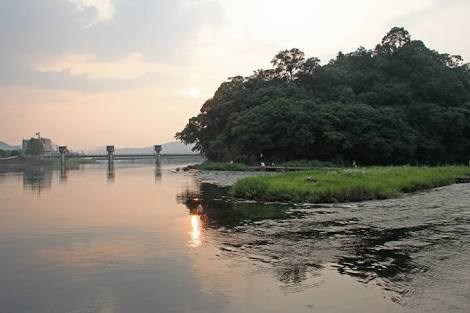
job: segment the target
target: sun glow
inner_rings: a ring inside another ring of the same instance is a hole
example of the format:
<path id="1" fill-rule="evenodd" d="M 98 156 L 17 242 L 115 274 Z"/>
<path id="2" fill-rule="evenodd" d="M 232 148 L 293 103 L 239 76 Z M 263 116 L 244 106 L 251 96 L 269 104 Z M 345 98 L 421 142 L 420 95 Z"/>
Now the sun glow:
<path id="1" fill-rule="evenodd" d="M 199 89 L 195 87 L 192 87 L 190 88 L 184 92 L 184 95 L 187 97 L 195 99 L 201 98 L 202 94 L 200 90 Z"/>

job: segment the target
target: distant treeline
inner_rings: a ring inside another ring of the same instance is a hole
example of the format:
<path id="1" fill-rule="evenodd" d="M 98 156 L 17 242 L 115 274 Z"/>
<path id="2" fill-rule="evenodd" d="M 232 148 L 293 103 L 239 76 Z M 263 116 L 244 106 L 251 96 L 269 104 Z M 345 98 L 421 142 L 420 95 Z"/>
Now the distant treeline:
<path id="1" fill-rule="evenodd" d="M 406 29 L 394 27 L 383 39 L 381 43 L 371 50 L 361 47 L 355 51 L 347 54 L 339 52 L 336 58 L 321 66 L 319 58 L 305 58 L 304 53 L 297 49 L 281 51 L 272 59 L 273 69 L 255 71 L 251 77 L 236 76 L 222 83 L 212 98 L 206 101 L 201 109 L 200 114 L 190 119 L 184 130 L 175 135 L 186 144 L 194 143 L 196 149 L 210 160 L 254 162 L 262 154 L 265 161 L 281 161 L 301 159 L 313 159 L 348 164 L 355 161 L 361 164 L 381 164 L 467 162 L 470 157 L 470 66 L 459 56 L 439 53 L 426 47 L 422 41 L 412 40 Z"/>
<path id="2" fill-rule="evenodd" d="M 0 158 L 10 157 L 13 156 L 17 156 L 19 155 L 19 151 L 17 150 L 10 151 L 2 150 L 0 148 Z"/>

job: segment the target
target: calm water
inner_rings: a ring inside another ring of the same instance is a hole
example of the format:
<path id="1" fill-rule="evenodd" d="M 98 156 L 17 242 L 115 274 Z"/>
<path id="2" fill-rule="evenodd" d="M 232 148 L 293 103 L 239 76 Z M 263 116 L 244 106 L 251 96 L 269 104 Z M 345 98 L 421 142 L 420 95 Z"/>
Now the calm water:
<path id="1" fill-rule="evenodd" d="M 62 312 L 133 312 L 372 312 L 470 312 L 470 185 L 462 184 L 392 200 L 347 205 L 307 206 L 258 205 L 250 203 L 228 203 L 225 194 L 226 190 L 209 185 L 197 183 L 192 176 L 173 172 L 171 165 L 158 169 L 151 165 L 119 165 L 111 172 L 103 165 L 87 165 L 79 169 L 62 172 L 44 168 L 36 168 L 14 173 L 0 173 L 0 313 Z"/>

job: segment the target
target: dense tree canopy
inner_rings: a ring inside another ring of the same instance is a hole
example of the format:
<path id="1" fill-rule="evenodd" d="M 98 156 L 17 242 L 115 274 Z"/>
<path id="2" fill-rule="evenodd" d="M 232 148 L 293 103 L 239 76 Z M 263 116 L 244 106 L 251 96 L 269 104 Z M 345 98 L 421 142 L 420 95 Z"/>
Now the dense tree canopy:
<path id="1" fill-rule="evenodd" d="M 305 58 L 304 53 L 297 49 L 281 51 L 272 59 L 273 69 L 255 71 L 251 77 L 236 76 L 222 83 L 212 98 L 206 101 L 202 107 L 199 115 L 191 118 L 186 126 L 176 137 L 186 143 L 195 143 L 195 149 L 211 160 L 232 160 L 250 162 L 255 161 L 261 153 L 266 161 L 281 161 L 297 159 L 314 159 L 348 164 L 354 160 L 363 164 L 383 164 L 465 162 L 470 158 L 470 66 L 464 63 L 460 56 L 439 53 L 426 47 L 423 42 L 412 39 L 406 29 L 394 27 L 372 51 L 361 47 L 355 51 L 346 54 L 339 52 L 336 58 L 321 66 L 319 58 Z"/>

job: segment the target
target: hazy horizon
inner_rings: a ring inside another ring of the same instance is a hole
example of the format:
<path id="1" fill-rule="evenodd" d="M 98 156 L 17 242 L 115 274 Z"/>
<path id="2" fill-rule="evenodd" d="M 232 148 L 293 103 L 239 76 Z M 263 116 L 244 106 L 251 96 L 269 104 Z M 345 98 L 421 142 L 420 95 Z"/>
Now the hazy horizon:
<path id="1" fill-rule="evenodd" d="M 465 61 L 470 61 L 470 43 L 464 37 L 470 30 L 470 23 L 466 17 L 470 4 L 464 0 L 448 1 L 441 0 L 393 1 L 362 0 L 353 2 L 344 0 L 322 1 L 292 0 L 287 8 L 281 1 L 166 0 L 160 1 L 128 0 L 3 0 L 0 4 L 0 16 L 4 26 L 0 31 L 0 67 L 0 140 L 15 145 L 39 132 L 59 144 L 64 144 L 79 150 L 86 150 L 109 144 L 121 147 L 139 147 L 174 141 L 173 135 L 183 128 L 188 118 L 196 114 L 205 100 L 211 96 L 222 81 L 234 75 L 250 75 L 254 69 L 270 67 L 269 61 L 280 50 L 296 47 L 326 63 L 340 51 L 349 52 L 361 46 L 372 49 L 392 26 L 404 26 L 411 34 L 413 39 L 423 40 L 428 46 L 441 52 L 461 55 Z"/>

